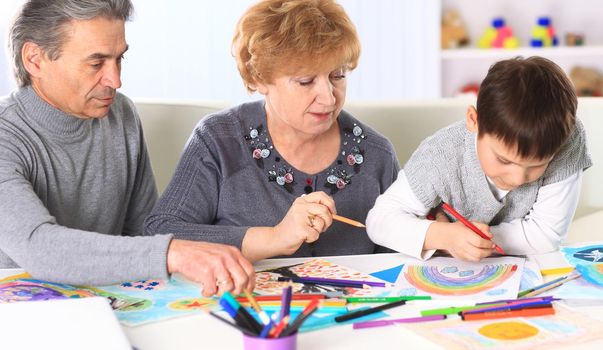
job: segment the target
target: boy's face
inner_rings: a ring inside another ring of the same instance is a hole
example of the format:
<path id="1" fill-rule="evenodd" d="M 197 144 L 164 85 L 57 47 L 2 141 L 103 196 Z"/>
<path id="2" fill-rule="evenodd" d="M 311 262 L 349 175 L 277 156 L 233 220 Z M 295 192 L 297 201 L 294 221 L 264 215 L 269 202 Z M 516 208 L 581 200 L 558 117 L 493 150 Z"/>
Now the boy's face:
<path id="1" fill-rule="evenodd" d="M 553 157 L 543 159 L 531 158 L 523 158 L 518 155 L 516 147 L 510 147 L 494 136 L 489 134 L 485 134 L 477 138 L 477 155 L 483 171 L 494 183 L 500 189 L 510 191 L 524 184 L 532 182 L 536 180 L 542 176 Z M 467 129 L 477 133 L 478 129 L 477 114 L 474 108 L 470 106 L 467 116 Z"/>

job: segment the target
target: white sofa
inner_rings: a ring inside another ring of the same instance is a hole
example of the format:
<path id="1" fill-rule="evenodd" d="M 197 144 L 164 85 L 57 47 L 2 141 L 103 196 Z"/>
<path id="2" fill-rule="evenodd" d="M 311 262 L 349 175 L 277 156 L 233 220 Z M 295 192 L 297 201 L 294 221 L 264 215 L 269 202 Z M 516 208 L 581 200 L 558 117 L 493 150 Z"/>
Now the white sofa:
<path id="1" fill-rule="evenodd" d="M 378 130 L 391 140 L 396 150 L 398 158 L 402 166 L 420 142 L 440 128 L 465 117 L 466 108 L 475 101 L 464 99 L 441 99 L 430 101 L 375 103 L 363 103 L 347 102 L 344 108 L 362 121 Z M 193 102 L 135 101 L 141 118 L 159 190 L 163 191 L 170 179 L 185 143 L 197 122 L 206 115 L 227 107 L 227 102 Z M 603 186 L 599 182 L 603 177 L 603 98 L 579 98 L 578 116 L 586 126 L 589 148 L 595 165 L 585 173 L 580 201 L 575 218 L 586 217 L 580 221 L 575 221 L 573 227 L 580 227 L 580 233 L 597 226 L 590 226 L 603 220 Z M 578 233 L 571 232 L 570 238 L 577 237 Z"/>

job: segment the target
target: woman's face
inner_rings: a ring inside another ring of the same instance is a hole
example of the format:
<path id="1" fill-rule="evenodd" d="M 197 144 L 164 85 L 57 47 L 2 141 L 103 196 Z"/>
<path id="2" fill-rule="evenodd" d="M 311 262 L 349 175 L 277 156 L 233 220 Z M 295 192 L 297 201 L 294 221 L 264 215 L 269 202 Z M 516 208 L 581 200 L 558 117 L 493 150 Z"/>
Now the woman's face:
<path id="1" fill-rule="evenodd" d="M 284 124 L 298 132 L 311 135 L 319 135 L 329 130 L 337 118 L 345 101 L 346 89 L 346 71 L 343 67 L 333 70 L 306 74 L 277 76 L 271 84 L 257 84 L 256 89 L 265 96 L 267 117 L 280 124 Z"/>

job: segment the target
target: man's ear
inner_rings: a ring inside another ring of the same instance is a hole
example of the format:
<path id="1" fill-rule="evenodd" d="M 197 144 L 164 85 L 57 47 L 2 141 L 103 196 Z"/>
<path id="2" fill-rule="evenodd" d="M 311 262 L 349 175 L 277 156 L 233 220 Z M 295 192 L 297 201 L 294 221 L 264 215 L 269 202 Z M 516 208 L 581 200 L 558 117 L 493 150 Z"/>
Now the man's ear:
<path id="1" fill-rule="evenodd" d="M 477 133 L 478 131 L 478 116 L 477 111 L 474 106 L 469 106 L 466 113 L 466 127 L 470 132 Z"/>
<path id="2" fill-rule="evenodd" d="M 37 44 L 30 42 L 26 42 L 23 46 L 21 51 L 22 57 L 22 61 L 25 68 L 31 77 L 39 77 L 40 75 L 42 63 L 45 57 L 45 53 Z"/>

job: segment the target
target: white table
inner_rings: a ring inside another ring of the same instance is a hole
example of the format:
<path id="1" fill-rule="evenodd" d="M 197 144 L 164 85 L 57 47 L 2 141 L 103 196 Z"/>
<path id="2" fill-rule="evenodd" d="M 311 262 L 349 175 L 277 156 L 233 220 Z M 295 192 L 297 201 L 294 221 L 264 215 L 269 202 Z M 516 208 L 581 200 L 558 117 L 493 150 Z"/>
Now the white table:
<path id="1" fill-rule="evenodd" d="M 186 349 L 242 349 L 242 335 L 237 331 L 205 314 L 197 314 L 135 327 L 122 327 L 132 345 L 141 350 Z M 350 324 L 299 334 L 298 339 L 298 350 L 331 349 L 359 350 L 376 349 L 440 349 L 442 348 L 415 334 L 401 325 L 383 327 L 361 330 L 353 330 Z M 398 254 L 379 254 L 377 255 L 367 255 L 332 257 L 327 257 L 328 260 L 363 272 L 373 272 L 409 261 Z M 303 261 L 308 259 L 271 259 L 256 264 L 256 269 L 260 270 L 270 267 L 288 265 Z M 410 304 L 403 307 L 388 310 L 387 314 L 402 317 L 417 315 L 421 308 Z M 591 343 L 567 347 L 565 349 L 602 349 L 603 340 Z M 603 306 L 590 306 L 579 309 L 589 315 L 603 315 Z M 20 270 L 0 270 L 0 277 L 20 272 Z"/>
<path id="2" fill-rule="evenodd" d="M 207 315 L 196 315 L 137 327 L 124 327 L 127 335 L 134 346 L 141 350 L 178 349 L 242 349 L 242 337 L 239 332 Z M 353 330 L 351 325 L 343 325 L 306 333 L 298 334 L 298 350 L 331 349 L 359 350 L 376 349 L 441 349 L 441 348 L 400 325 L 360 330 Z M 368 255 L 329 257 L 324 259 L 364 272 L 373 272 L 407 262 L 409 257 L 403 257 L 399 254 L 380 254 L 376 255 Z M 308 259 L 270 259 L 256 264 L 256 269 L 261 270 L 269 267 L 289 265 Z M 417 316 L 421 308 L 413 305 L 407 305 L 403 307 L 387 310 L 388 314 L 401 317 Z M 566 349 L 602 349 L 603 341 L 593 343 L 577 345 Z M 585 313 L 596 315 L 603 315 L 603 306 L 583 308 Z"/>

